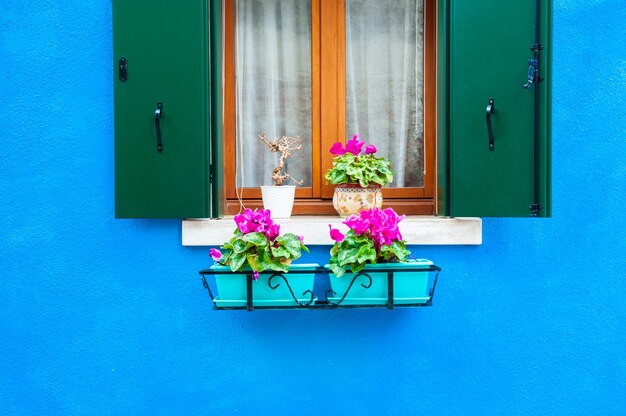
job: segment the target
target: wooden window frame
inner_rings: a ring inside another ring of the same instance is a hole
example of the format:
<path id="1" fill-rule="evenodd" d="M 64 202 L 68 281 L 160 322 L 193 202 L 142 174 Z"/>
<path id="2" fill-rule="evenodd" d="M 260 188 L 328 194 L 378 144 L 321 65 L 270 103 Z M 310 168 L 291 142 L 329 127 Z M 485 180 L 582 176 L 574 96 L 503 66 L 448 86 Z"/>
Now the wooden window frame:
<path id="1" fill-rule="evenodd" d="M 331 203 L 335 186 L 323 182 L 323 173 L 331 167 L 333 156 L 327 151 L 334 142 L 346 135 L 345 98 L 345 0 L 312 0 L 312 36 L 311 40 L 312 58 L 312 162 L 311 187 L 296 187 L 296 198 L 293 215 L 337 215 Z M 423 215 L 435 215 L 436 167 L 436 119 L 436 65 L 437 55 L 436 0 L 424 0 L 424 149 L 425 157 L 424 187 L 396 188 L 383 187 L 384 207 L 392 207 L 402 214 Z M 236 166 L 236 143 L 235 60 L 235 19 L 234 0 L 224 0 L 223 22 L 224 56 L 224 208 L 226 215 L 236 214 L 241 210 L 240 198 L 247 208 L 262 208 L 260 188 L 235 188 Z"/>

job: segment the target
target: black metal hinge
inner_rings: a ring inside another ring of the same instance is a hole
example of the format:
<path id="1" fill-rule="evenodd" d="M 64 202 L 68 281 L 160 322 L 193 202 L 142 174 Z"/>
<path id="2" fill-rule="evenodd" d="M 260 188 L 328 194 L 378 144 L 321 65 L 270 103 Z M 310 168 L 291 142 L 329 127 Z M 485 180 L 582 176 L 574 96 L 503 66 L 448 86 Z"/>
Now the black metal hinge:
<path id="1" fill-rule="evenodd" d="M 543 82 L 544 78 L 540 76 L 538 63 L 539 59 L 539 52 L 540 52 L 544 49 L 544 45 L 537 43 L 536 43 L 531 46 L 530 50 L 534 53 L 535 77 L 535 82 L 540 83 L 538 82 Z"/>
<path id="2" fill-rule="evenodd" d="M 118 65 L 119 71 L 119 80 L 123 82 L 127 81 L 128 75 L 128 61 L 123 56 L 119 61 L 119 67 Z"/>
<path id="3" fill-rule="evenodd" d="M 540 204 L 532 204 L 528 207 L 531 211 L 531 217 L 538 217 L 540 212 L 543 208 L 544 207 Z"/>

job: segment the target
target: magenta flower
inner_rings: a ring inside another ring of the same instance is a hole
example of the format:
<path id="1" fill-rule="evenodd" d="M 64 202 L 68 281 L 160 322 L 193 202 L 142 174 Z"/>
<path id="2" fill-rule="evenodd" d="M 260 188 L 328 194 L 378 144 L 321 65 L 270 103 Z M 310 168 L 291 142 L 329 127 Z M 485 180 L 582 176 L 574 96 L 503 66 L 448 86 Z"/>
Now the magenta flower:
<path id="1" fill-rule="evenodd" d="M 341 142 L 337 142 L 333 144 L 330 149 L 330 153 L 334 155 L 342 155 L 346 153 L 346 149 L 343 146 Z"/>
<path id="2" fill-rule="evenodd" d="M 377 152 L 377 148 L 373 145 L 370 144 L 365 147 L 364 153 L 367 154 L 373 154 Z"/>
<path id="3" fill-rule="evenodd" d="M 253 213 L 251 209 L 246 209 L 243 213 L 235 215 L 234 220 L 238 229 L 244 234 L 246 234 L 253 231 L 253 227 L 252 220 Z"/>
<path id="4" fill-rule="evenodd" d="M 271 241 L 280 235 L 280 226 L 274 223 L 271 217 L 271 212 L 268 210 L 257 210 L 245 209 L 243 213 L 236 215 L 234 219 L 238 229 L 244 234 L 252 232 L 258 232 L 263 234 Z"/>
<path id="5" fill-rule="evenodd" d="M 399 230 L 398 223 L 406 217 L 404 215 L 399 216 L 390 208 L 383 210 L 377 208 L 372 209 L 360 212 L 359 216 L 353 215 L 346 219 L 343 223 L 347 225 L 356 235 L 363 235 L 367 234 L 373 242 L 377 250 L 383 245 L 391 245 L 393 242 L 402 240 L 402 236 Z"/>
<path id="6" fill-rule="evenodd" d="M 210 255 L 213 260 L 217 262 L 221 259 L 222 255 L 220 251 L 218 249 L 212 248 L 210 251 Z"/>
<path id="7" fill-rule="evenodd" d="M 353 137 L 354 138 L 347 142 L 346 147 L 346 152 L 349 152 L 356 156 L 358 156 L 361 152 L 361 150 L 365 142 L 358 140 L 359 135 L 358 134 L 353 136 Z"/>
<path id="8" fill-rule="evenodd" d="M 329 223 L 330 233 L 330 237 L 336 242 L 341 242 L 343 241 L 345 237 L 344 234 L 341 233 L 339 229 L 333 229 L 331 225 Z"/>
<path id="9" fill-rule="evenodd" d="M 253 278 L 254 280 L 258 280 L 259 276 L 259 272 L 255 270 L 253 273 Z"/>
<path id="10" fill-rule="evenodd" d="M 355 232 L 356 235 L 366 234 L 370 229 L 370 223 L 369 218 L 368 211 L 361 211 L 360 215 L 358 216 L 354 214 L 347 218 L 343 223 Z"/>
<path id="11" fill-rule="evenodd" d="M 271 241 L 275 239 L 279 236 L 280 232 L 280 227 L 277 223 L 273 223 L 267 227 L 267 231 L 265 232 L 264 233 L 270 242 Z"/>
<path id="12" fill-rule="evenodd" d="M 297 235 L 298 239 L 300 240 L 301 244 L 304 244 L 304 239 L 302 235 Z"/>

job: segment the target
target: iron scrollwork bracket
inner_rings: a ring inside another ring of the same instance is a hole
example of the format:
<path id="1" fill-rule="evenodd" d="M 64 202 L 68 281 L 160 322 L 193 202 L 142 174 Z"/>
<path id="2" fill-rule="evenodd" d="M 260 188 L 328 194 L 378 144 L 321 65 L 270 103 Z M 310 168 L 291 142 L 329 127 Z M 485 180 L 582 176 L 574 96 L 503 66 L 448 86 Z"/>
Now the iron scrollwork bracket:
<path id="1" fill-rule="evenodd" d="M 276 285 L 272 284 L 272 279 L 280 277 L 287 287 L 293 299 L 299 306 L 304 307 L 310 306 L 315 300 L 315 296 L 311 290 L 307 290 L 301 294 L 303 296 L 310 295 L 310 300 L 305 303 L 300 302 L 296 296 L 288 280 L 283 274 L 279 273 L 274 273 L 269 277 L 268 281 L 268 285 L 272 290 L 276 290 L 280 285 L 280 281 L 275 284 Z"/>
<path id="2" fill-rule="evenodd" d="M 371 287 L 373 282 L 372 277 L 368 274 L 364 272 L 358 272 L 352 279 L 347 289 L 341 298 L 338 302 L 331 302 L 330 297 L 336 296 L 336 292 L 331 289 L 326 292 L 326 298 L 327 302 L 331 305 L 338 306 L 342 303 L 351 289 L 357 279 L 362 276 L 368 279 L 366 283 L 361 283 L 362 287 L 367 289 Z"/>

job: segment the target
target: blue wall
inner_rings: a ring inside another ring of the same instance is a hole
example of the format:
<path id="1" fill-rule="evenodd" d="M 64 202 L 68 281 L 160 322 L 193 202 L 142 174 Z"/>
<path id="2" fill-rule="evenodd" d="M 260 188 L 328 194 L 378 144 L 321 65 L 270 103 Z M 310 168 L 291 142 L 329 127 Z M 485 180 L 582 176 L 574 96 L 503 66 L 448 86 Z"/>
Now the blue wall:
<path id="1" fill-rule="evenodd" d="M 182 248 L 180 220 L 114 220 L 111 16 L 109 1 L 2 0 L 0 14 L 0 414 L 207 414 L 209 410 L 230 414 L 380 414 L 626 414 L 626 231 L 624 201 L 626 178 L 626 9 L 622 0 L 555 0 L 554 10 L 553 219 L 484 219 L 484 245 L 477 247 L 413 247 L 414 253 L 444 266 L 434 307 L 417 310 L 302 311 L 241 313 L 213 311 L 196 273 L 210 263 L 206 249 Z M 327 249 L 318 248 L 304 260 L 323 261 Z"/>

